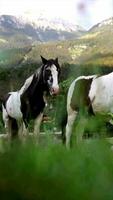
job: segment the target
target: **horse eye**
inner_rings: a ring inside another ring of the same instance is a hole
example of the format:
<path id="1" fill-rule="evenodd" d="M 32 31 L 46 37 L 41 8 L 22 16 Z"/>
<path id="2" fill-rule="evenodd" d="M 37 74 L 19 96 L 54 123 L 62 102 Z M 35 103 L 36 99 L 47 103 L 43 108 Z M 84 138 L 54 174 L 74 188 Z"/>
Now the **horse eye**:
<path id="1" fill-rule="evenodd" d="M 51 75 L 51 71 L 50 70 L 46 70 L 46 73 L 47 75 Z"/>

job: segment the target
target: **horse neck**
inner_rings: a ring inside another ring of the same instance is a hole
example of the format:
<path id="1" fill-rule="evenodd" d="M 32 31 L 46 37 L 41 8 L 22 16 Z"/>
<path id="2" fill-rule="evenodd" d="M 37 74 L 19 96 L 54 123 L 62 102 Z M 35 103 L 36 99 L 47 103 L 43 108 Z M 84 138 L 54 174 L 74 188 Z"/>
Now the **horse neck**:
<path id="1" fill-rule="evenodd" d="M 38 96 L 42 95 L 44 93 L 45 89 L 45 85 L 43 80 L 39 78 L 38 82 L 36 82 L 34 87 L 32 91 L 32 95 L 33 94 L 37 93 Z"/>
<path id="2" fill-rule="evenodd" d="M 46 90 L 46 88 L 43 78 L 43 69 L 42 67 L 37 75 L 36 74 L 37 77 L 35 81 L 34 92 L 38 92 L 37 91 L 41 94 Z"/>
<path id="3" fill-rule="evenodd" d="M 34 74 L 33 80 L 32 81 L 30 85 L 25 92 L 25 94 L 26 94 L 33 98 L 36 96 L 41 97 L 39 96 L 43 96 L 43 94 L 46 89 L 43 79 L 43 72 L 41 69 L 38 73 Z"/>

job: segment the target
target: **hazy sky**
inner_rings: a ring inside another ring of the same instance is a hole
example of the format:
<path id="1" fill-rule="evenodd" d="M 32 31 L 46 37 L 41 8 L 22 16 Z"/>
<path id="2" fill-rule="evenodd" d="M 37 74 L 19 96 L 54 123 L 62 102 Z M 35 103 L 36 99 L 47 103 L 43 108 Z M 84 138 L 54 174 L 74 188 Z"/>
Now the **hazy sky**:
<path id="1" fill-rule="evenodd" d="M 0 14 L 22 15 L 25 14 L 34 18 L 35 18 L 41 14 L 43 14 L 43 17 L 50 18 L 48 19 L 55 18 L 61 18 L 69 21 L 73 23 L 78 24 L 86 28 L 88 28 L 104 19 L 108 18 L 112 16 L 113 16 L 113 0 L 0 0 Z"/>

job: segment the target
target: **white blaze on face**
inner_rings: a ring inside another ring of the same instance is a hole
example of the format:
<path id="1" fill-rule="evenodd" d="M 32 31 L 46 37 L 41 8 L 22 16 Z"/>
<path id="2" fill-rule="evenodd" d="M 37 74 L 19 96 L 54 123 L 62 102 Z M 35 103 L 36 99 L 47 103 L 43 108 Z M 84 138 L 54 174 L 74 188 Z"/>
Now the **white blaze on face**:
<path id="1" fill-rule="evenodd" d="M 58 73 L 57 69 L 55 65 L 52 65 L 51 67 L 51 71 L 53 80 L 52 87 L 52 92 L 53 94 L 57 94 L 59 91 L 58 78 Z"/>

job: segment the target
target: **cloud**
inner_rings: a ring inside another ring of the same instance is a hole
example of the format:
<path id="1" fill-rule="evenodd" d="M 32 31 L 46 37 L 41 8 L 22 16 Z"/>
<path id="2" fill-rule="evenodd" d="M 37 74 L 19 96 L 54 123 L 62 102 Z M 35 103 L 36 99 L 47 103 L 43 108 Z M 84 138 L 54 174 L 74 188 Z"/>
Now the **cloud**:
<path id="1" fill-rule="evenodd" d="M 36 18 L 36 17 L 43 13 L 43 17 L 49 18 L 62 18 L 76 24 L 78 24 L 84 27 L 88 28 L 104 19 L 111 17 L 113 14 L 113 0 L 0 0 L 0 14 L 22 15 L 25 14 Z"/>
<path id="2" fill-rule="evenodd" d="M 78 23 L 79 23 L 88 28 L 97 23 L 112 16 L 113 16 L 113 1 L 111 0 L 77 0 L 76 8 L 77 14 L 77 19 Z"/>

